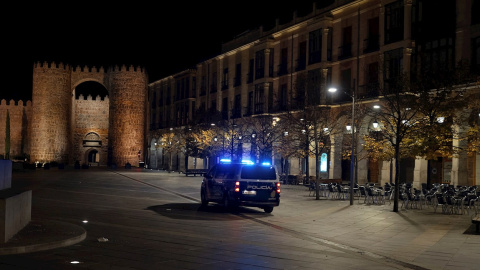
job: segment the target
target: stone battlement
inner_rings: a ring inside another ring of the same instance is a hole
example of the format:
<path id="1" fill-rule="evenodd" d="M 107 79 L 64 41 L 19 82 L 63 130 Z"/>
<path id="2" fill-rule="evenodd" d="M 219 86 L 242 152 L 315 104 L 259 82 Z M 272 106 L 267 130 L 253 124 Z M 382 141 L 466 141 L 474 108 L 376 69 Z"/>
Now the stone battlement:
<path id="1" fill-rule="evenodd" d="M 76 97 L 76 100 L 80 100 L 81 102 L 81 100 L 94 101 L 98 101 L 102 102 L 109 101 L 109 97 L 107 96 L 103 97 L 105 98 L 103 100 L 100 95 L 97 95 L 95 99 L 93 99 L 92 95 L 87 95 L 86 99 L 85 96 L 82 94 L 81 93 L 77 99 Z"/>
<path id="2" fill-rule="evenodd" d="M 26 101 L 28 102 L 23 102 L 23 100 L 19 100 L 17 101 L 12 99 L 8 101 L 4 99 L 3 99 L 1 100 L 0 101 L 0 106 L 7 106 L 6 108 L 10 109 L 10 107 L 14 107 L 19 106 L 19 107 L 24 106 L 31 106 L 32 104 L 30 100 Z"/>

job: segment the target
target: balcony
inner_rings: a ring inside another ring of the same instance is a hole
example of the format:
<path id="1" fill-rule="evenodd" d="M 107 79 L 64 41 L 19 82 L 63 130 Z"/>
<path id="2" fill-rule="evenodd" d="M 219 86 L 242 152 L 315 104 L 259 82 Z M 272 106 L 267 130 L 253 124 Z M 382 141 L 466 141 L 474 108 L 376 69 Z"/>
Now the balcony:
<path id="1" fill-rule="evenodd" d="M 222 91 L 225 90 L 227 90 L 229 87 L 228 81 L 222 81 L 221 86 Z"/>
<path id="2" fill-rule="evenodd" d="M 370 35 L 370 37 L 369 38 L 364 40 L 364 48 L 363 52 L 366 53 L 377 51 L 379 50 L 379 36 L 377 35 Z"/>
<path id="3" fill-rule="evenodd" d="M 297 59 L 297 64 L 295 70 L 295 71 L 299 71 L 307 69 L 306 68 L 306 59 L 304 58 L 300 59 Z"/>
<path id="4" fill-rule="evenodd" d="M 321 51 L 314 51 L 309 54 L 309 64 L 313 64 L 321 62 Z"/>
<path id="5" fill-rule="evenodd" d="M 378 97 L 379 93 L 379 83 L 377 82 L 373 82 L 365 85 L 358 86 L 357 100 L 358 99 L 370 99 Z"/>
<path id="6" fill-rule="evenodd" d="M 352 53 L 352 44 L 350 43 L 346 43 L 339 47 L 339 54 L 338 59 L 340 60 L 349 58 L 353 56 Z"/>
<path id="7" fill-rule="evenodd" d="M 395 42 L 403 40 L 404 33 L 403 32 L 403 28 L 401 27 L 394 27 L 396 28 L 392 28 L 385 31 L 385 44 L 389 44 Z"/>
<path id="8" fill-rule="evenodd" d="M 255 79 L 260 79 L 265 77 L 265 72 L 264 68 L 257 68 L 255 71 Z"/>
<path id="9" fill-rule="evenodd" d="M 234 87 L 237 87 L 241 85 L 241 77 L 239 76 L 240 77 L 235 77 L 234 80 Z"/>
<path id="10" fill-rule="evenodd" d="M 287 63 L 283 63 L 279 65 L 278 64 L 278 69 L 277 76 L 280 76 L 288 74 L 288 70 Z"/>
<path id="11" fill-rule="evenodd" d="M 249 74 L 248 72 L 247 80 L 247 84 L 254 82 L 253 81 L 253 74 L 251 71 Z"/>
<path id="12" fill-rule="evenodd" d="M 217 91 L 217 87 L 216 83 L 212 84 L 211 83 L 210 92 L 211 93 L 216 93 Z"/>

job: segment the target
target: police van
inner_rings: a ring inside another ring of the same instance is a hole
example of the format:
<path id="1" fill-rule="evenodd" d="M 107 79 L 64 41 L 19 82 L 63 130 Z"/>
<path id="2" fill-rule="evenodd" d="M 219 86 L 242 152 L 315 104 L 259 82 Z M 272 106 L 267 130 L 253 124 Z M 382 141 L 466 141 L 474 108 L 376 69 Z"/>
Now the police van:
<path id="1" fill-rule="evenodd" d="M 256 164 L 249 162 L 232 163 L 228 161 L 224 161 L 213 166 L 204 176 L 201 185 L 201 200 L 202 206 L 207 206 L 209 202 L 215 202 L 223 205 L 225 209 L 230 209 L 239 206 L 257 207 L 261 208 L 267 213 L 271 213 L 274 207 L 279 206 L 280 200 L 280 184 L 275 167 L 269 164 Z"/>

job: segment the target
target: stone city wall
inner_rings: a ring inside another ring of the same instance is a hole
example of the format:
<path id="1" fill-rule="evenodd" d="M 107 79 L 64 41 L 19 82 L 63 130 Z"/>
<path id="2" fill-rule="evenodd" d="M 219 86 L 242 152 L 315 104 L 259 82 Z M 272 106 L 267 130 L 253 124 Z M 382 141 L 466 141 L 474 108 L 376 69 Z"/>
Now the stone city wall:
<path id="1" fill-rule="evenodd" d="M 29 132 L 29 123 L 31 118 L 32 104 L 30 100 L 25 103 L 21 100 L 17 102 L 10 100 L 7 105 L 7 102 L 4 98 L 0 102 L 0 155 L 5 155 L 6 118 L 7 112 L 8 109 L 10 120 L 10 159 L 19 159 L 24 156 L 24 153 L 30 153 L 28 138 Z"/>

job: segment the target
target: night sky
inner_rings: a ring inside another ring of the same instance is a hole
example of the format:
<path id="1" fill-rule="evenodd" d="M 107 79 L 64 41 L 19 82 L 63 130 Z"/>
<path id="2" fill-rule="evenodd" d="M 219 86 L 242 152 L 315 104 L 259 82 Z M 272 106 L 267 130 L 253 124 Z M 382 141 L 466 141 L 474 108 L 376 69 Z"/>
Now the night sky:
<path id="1" fill-rule="evenodd" d="M 99 6 L 100 1 L 60 2 L 54 4 L 35 2 L 31 5 L 24 2 L 9 5 L 1 19 L 2 25 L 2 44 L 5 49 L 3 53 L 2 76 L 3 85 L 0 91 L 0 99 L 30 100 L 32 85 L 32 66 L 35 61 L 47 61 L 66 62 L 72 65 L 105 66 L 117 64 L 138 65 L 146 68 L 151 82 L 194 66 L 198 63 L 219 54 L 223 42 L 232 40 L 234 36 L 263 24 L 266 29 L 275 24 L 275 19 L 279 18 L 281 23 L 290 21 L 296 9 L 300 15 L 311 12 L 313 0 L 291 1 L 280 5 L 278 1 L 264 0 L 260 1 L 244 0 L 237 3 L 230 1 L 174 1 L 173 3 L 157 2 L 141 3 L 144 1 L 114 2 L 111 7 Z M 327 0 L 316 1 L 317 7 L 331 1 Z"/>

